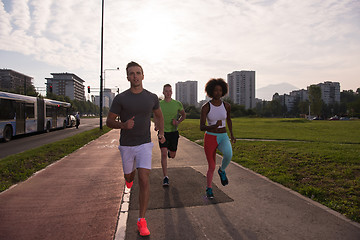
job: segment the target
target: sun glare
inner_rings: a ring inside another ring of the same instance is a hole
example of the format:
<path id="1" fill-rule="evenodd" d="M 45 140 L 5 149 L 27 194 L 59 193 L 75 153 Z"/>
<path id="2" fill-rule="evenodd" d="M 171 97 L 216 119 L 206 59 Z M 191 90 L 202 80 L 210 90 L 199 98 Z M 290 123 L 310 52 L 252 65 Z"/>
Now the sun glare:
<path id="1" fill-rule="evenodd" d="M 173 24 L 173 19 L 165 12 L 160 9 L 153 9 L 145 8 L 137 17 L 137 24 L 136 35 L 135 48 L 140 51 L 143 56 L 144 57 L 151 61 L 156 61 L 160 60 L 165 57 L 167 53 L 171 48 L 174 44 L 176 39 L 175 37 L 176 35 L 175 24 Z"/>

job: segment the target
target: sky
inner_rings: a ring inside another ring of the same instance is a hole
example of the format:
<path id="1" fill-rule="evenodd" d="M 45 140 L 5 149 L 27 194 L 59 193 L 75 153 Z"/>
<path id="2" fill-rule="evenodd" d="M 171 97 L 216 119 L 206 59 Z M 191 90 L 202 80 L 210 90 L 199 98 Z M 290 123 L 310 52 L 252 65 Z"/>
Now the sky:
<path id="1" fill-rule="evenodd" d="M 176 81 L 198 80 L 198 101 L 205 99 L 204 86 L 210 78 L 227 78 L 227 74 L 234 71 L 251 70 L 256 72 L 256 90 L 272 84 L 287 83 L 304 90 L 309 85 L 327 81 L 340 82 L 341 91 L 360 88 L 360 0 L 304 0 L 300 1 L 280 0 L 135 0 L 128 1 L 105 0 L 104 15 L 104 34 L 103 69 L 105 69 L 105 87 L 122 91 L 129 88 L 125 69 L 128 62 L 135 61 L 142 65 L 145 77 L 143 87 L 161 96 L 163 84 L 172 83 L 174 93 Z M 45 87 L 46 78 L 52 78 L 51 73 L 74 73 L 85 81 L 84 85 L 91 87 L 92 95 L 97 95 L 100 86 L 101 62 L 101 0 L 1 0 L 0 5 L 0 68 L 11 69 L 32 77 L 34 85 L 40 90 Z"/>

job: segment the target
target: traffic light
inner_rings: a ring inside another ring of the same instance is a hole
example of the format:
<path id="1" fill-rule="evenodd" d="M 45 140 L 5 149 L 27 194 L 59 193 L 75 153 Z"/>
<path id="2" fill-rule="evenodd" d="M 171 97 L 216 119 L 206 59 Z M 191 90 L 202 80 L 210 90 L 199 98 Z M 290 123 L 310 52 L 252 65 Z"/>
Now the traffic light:
<path id="1" fill-rule="evenodd" d="M 88 93 L 90 93 L 90 86 L 86 87 L 88 88 Z"/>
<path id="2" fill-rule="evenodd" d="M 53 86 L 51 85 L 50 84 L 49 89 L 50 93 L 54 92 L 53 91 Z"/>

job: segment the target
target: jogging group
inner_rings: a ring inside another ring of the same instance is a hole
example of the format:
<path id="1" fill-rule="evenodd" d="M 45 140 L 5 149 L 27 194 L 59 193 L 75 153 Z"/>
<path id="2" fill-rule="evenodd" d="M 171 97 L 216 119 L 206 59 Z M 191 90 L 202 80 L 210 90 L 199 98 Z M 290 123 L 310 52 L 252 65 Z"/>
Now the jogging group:
<path id="1" fill-rule="evenodd" d="M 150 235 L 145 216 L 147 210 L 150 193 L 149 177 L 151 168 L 153 143 L 151 141 L 151 117 L 153 117 L 155 127 L 161 152 L 161 164 L 164 177 L 163 186 L 168 187 L 170 182 L 167 170 L 167 158 L 175 158 L 179 139 L 178 125 L 185 120 L 186 116 L 182 103 L 172 98 L 172 87 L 169 83 L 163 86 L 164 99 L 159 101 L 158 96 L 143 88 L 144 72 L 142 66 L 132 61 L 126 65 L 127 78 L 130 83 L 130 88 L 119 94 L 114 98 L 107 117 L 106 124 L 109 128 L 121 129 L 119 150 L 121 156 L 126 187 L 131 188 L 137 171 L 139 190 L 139 213 L 137 225 L 140 236 L 146 236 Z M 204 149 L 208 165 L 206 188 L 206 197 L 213 200 L 212 181 L 216 166 L 216 149 L 224 155 L 221 164 L 217 171 L 223 186 L 229 183 L 225 170 L 232 159 L 232 145 L 236 140 L 233 134 L 231 117 L 230 119 L 231 108 L 230 104 L 220 99 L 228 93 L 228 84 L 221 78 L 213 78 L 206 83 L 205 91 L 210 100 L 202 106 L 200 118 L 200 130 L 205 131 L 204 138 Z M 230 134 L 230 139 L 227 133 L 226 125 Z"/>

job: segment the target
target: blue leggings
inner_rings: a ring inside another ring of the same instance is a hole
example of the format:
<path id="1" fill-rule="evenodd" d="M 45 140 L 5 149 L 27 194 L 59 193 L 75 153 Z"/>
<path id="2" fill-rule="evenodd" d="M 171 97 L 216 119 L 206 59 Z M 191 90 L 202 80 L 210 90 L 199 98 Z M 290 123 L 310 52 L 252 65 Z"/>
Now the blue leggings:
<path id="1" fill-rule="evenodd" d="M 216 133 L 206 132 L 204 138 L 204 148 L 209 168 L 208 167 L 207 178 L 207 183 L 208 187 L 211 187 L 211 184 L 216 164 L 216 149 L 218 149 L 223 155 L 223 157 L 221 165 L 221 170 L 224 171 L 229 164 L 231 160 L 233 154 L 232 149 L 232 147 L 228 136 L 227 133 Z"/>

